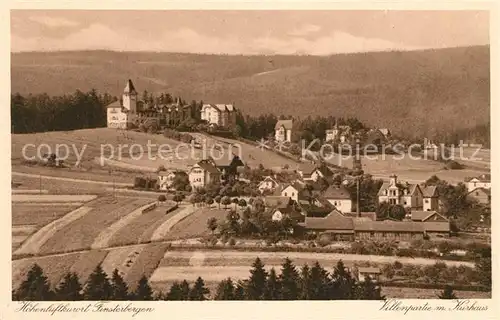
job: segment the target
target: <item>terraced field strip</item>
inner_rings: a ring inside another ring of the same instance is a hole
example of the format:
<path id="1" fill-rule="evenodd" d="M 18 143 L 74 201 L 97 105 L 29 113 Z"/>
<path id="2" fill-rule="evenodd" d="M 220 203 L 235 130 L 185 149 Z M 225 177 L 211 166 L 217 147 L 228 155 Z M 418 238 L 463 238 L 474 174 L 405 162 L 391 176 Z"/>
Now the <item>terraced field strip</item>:
<path id="1" fill-rule="evenodd" d="M 130 198 L 117 198 L 113 199 L 106 199 L 107 203 L 102 205 L 98 205 L 86 215 L 63 228 L 60 228 L 52 238 L 47 241 L 40 251 L 41 253 L 60 252 L 70 252 L 76 250 L 89 248 L 101 231 L 107 228 L 130 212 L 147 203 L 147 201 Z M 104 203 L 104 200 L 99 201 Z"/>
<path id="2" fill-rule="evenodd" d="M 127 266 L 127 263 L 132 255 L 138 256 L 145 246 L 146 245 L 135 245 L 121 248 L 111 249 L 105 259 L 103 260 L 102 265 L 103 270 L 110 276 L 116 267 L 122 276 L 126 274 L 131 266 Z"/>
<path id="3" fill-rule="evenodd" d="M 13 202 L 48 202 L 52 203 L 55 202 L 85 202 L 90 201 L 96 198 L 96 195 L 50 195 L 28 194 L 13 194 L 11 198 Z"/>
<path id="4" fill-rule="evenodd" d="M 164 214 L 172 206 L 164 205 L 159 205 L 154 209 L 138 216 L 128 223 L 126 228 L 119 229 L 111 238 L 108 242 L 108 246 L 117 246 L 125 244 L 146 242 L 151 240 L 151 233 L 149 233 L 149 237 L 146 238 L 142 235 L 151 228 L 156 228 L 164 222 L 170 214 Z"/>
<path id="5" fill-rule="evenodd" d="M 48 190 L 44 190 L 30 189 L 13 189 L 12 192 L 12 194 L 48 194 Z"/>
<path id="6" fill-rule="evenodd" d="M 157 268 L 151 276 L 149 280 L 151 282 L 180 281 L 184 280 L 191 281 L 195 281 L 198 277 L 202 277 L 206 281 L 221 281 L 229 277 L 234 280 L 249 278 L 251 266 L 229 266 L 207 267 L 201 267 L 163 267 Z M 277 271 L 280 269 L 280 265 L 266 265 L 265 267 L 267 271 L 274 267 Z"/>
<path id="7" fill-rule="evenodd" d="M 159 241 L 165 238 L 173 226 L 190 215 L 195 212 L 194 208 L 190 206 L 182 207 L 175 215 L 174 215 L 157 228 L 151 237 L 151 241 Z"/>
<path id="8" fill-rule="evenodd" d="M 70 272 L 75 272 L 78 276 L 80 283 L 84 284 L 97 265 L 101 263 L 109 253 L 107 250 L 94 250 L 82 254 L 76 262 L 70 267 Z M 109 278 L 111 275 L 109 273 Z"/>
<path id="9" fill-rule="evenodd" d="M 133 221 L 142 215 L 143 215 L 143 210 L 156 203 L 156 201 L 152 201 L 136 209 L 120 219 L 101 232 L 94 241 L 94 242 L 91 246 L 92 249 L 96 249 L 101 248 L 108 247 L 111 239 L 116 233 L 124 228 Z"/>
<path id="10" fill-rule="evenodd" d="M 55 257 L 44 257 L 30 258 L 12 261 L 12 284 L 13 288 L 17 288 L 25 279 L 28 272 L 30 270 L 34 263 L 38 264 L 43 270 L 49 281 L 52 288 L 56 287 L 62 278 L 79 259 L 82 253 L 71 253 Z"/>
<path id="11" fill-rule="evenodd" d="M 78 208 L 79 207 L 69 204 L 63 203 L 63 206 L 53 206 L 44 204 L 28 205 L 24 203 L 16 203 L 12 205 L 12 218 L 13 230 L 17 227 L 25 225 L 34 225 L 34 230 L 62 217 L 66 214 Z"/>
<path id="12" fill-rule="evenodd" d="M 133 263 L 131 267 L 125 275 L 124 279 L 128 284 L 130 289 L 133 290 L 136 288 L 138 282 L 143 275 L 149 278 L 157 268 L 160 261 L 163 257 L 168 247 L 168 244 L 162 243 L 156 243 L 147 246 L 142 250 Z"/>
<path id="13" fill-rule="evenodd" d="M 40 252 L 42 247 L 61 229 L 69 225 L 73 222 L 83 217 L 92 210 L 92 208 L 83 206 L 69 213 L 58 219 L 51 222 L 40 229 L 28 239 L 26 240 L 20 248 L 15 251 L 15 254 L 36 254 Z M 63 238 L 61 241 L 65 241 Z"/>
<path id="14" fill-rule="evenodd" d="M 221 209 L 211 209 L 203 208 L 197 210 L 191 214 L 182 219 L 176 224 L 172 226 L 168 233 L 165 234 L 164 239 L 172 240 L 179 239 L 183 239 L 200 237 L 209 234 L 209 231 L 207 227 L 207 220 L 214 217 L 218 221 L 222 221 L 226 218 L 228 211 Z"/>

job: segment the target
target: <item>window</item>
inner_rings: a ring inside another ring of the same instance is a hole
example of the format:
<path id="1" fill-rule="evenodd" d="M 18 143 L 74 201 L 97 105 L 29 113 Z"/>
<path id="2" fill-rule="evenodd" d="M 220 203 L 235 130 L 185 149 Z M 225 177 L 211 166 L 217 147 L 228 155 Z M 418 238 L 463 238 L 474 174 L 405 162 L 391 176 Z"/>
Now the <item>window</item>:
<path id="1" fill-rule="evenodd" d="M 404 205 L 407 205 L 407 201 L 404 201 Z"/>
<path id="2" fill-rule="evenodd" d="M 291 196 L 294 197 L 295 195 L 294 191 L 293 193 L 292 191 Z"/>
<path id="3" fill-rule="evenodd" d="M 476 181 L 475 183 L 474 181 L 474 187 L 478 186 L 477 185 Z"/>
<path id="4" fill-rule="evenodd" d="M 429 199 L 425 199 L 425 203 L 429 203 Z"/>
<path id="5" fill-rule="evenodd" d="M 287 192 L 285 192 L 284 194 L 285 198 L 287 196 Z"/>
<path id="6" fill-rule="evenodd" d="M 476 196 L 479 196 L 479 192 L 476 192 Z"/>

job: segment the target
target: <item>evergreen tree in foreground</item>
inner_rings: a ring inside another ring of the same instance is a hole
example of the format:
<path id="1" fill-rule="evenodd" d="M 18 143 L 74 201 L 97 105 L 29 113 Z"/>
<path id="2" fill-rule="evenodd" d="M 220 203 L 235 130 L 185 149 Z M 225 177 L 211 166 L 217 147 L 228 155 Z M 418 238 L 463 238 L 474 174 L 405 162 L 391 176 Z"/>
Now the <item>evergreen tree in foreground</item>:
<path id="1" fill-rule="evenodd" d="M 236 300 L 235 297 L 235 287 L 231 278 L 227 278 L 227 279 L 221 281 L 218 286 L 214 300 Z"/>
<path id="2" fill-rule="evenodd" d="M 381 294 L 381 288 L 372 281 L 370 277 L 366 277 L 364 281 L 360 283 L 358 283 L 356 289 L 355 298 L 359 300 L 381 300 L 385 299 Z"/>
<path id="3" fill-rule="evenodd" d="M 182 297 L 182 290 L 181 286 L 178 282 L 174 282 L 170 288 L 169 292 L 166 294 L 165 299 L 165 300 L 178 301 L 183 300 Z"/>
<path id="4" fill-rule="evenodd" d="M 136 289 L 133 295 L 134 300 L 141 301 L 149 301 L 153 300 L 153 293 L 147 278 L 144 274 L 139 281 Z"/>
<path id="5" fill-rule="evenodd" d="M 325 300 L 330 299 L 329 294 L 329 288 L 330 284 L 329 275 L 327 271 L 316 261 L 310 271 L 310 284 L 311 288 L 310 297 L 311 300 Z"/>
<path id="6" fill-rule="evenodd" d="M 18 300 L 33 301 L 45 301 L 53 299 L 54 293 L 50 290 L 50 285 L 48 279 L 44 274 L 42 268 L 38 264 L 34 264 L 32 268 L 29 270 L 25 281 L 22 282 L 15 295 Z"/>
<path id="7" fill-rule="evenodd" d="M 441 293 L 442 294 L 438 295 L 439 299 L 458 299 L 458 298 L 455 294 L 452 287 L 448 285 L 446 285 L 444 289 Z"/>
<path id="8" fill-rule="evenodd" d="M 338 300 L 348 300 L 355 299 L 356 284 L 355 280 L 350 273 L 345 267 L 342 261 L 343 260 L 339 260 L 336 266 L 332 275 L 332 281 L 330 286 L 329 299 Z"/>
<path id="9" fill-rule="evenodd" d="M 114 269 L 111 280 L 112 292 L 112 299 L 115 300 L 119 301 L 128 300 L 129 298 L 128 287 L 122 276 L 119 273 L 117 269 Z"/>
<path id="10" fill-rule="evenodd" d="M 94 270 L 90 276 L 85 286 L 83 295 L 85 300 L 90 300 L 94 301 L 103 300 L 111 300 L 112 296 L 113 289 L 106 274 L 103 270 L 100 263 Z"/>
<path id="11" fill-rule="evenodd" d="M 76 273 L 67 273 L 61 282 L 56 290 L 56 299 L 63 301 L 78 301 L 84 299 L 81 293 L 82 287 L 79 281 L 78 277 Z"/>
<path id="12" fill-rule="evenodd" d="M 264 298 L 266 300 L 279 300 L 281 296 L 281 288 L 280 284 L 279 279 L 274 268 L 272 268 L 269 273 L 268 279 L 267 280 L 265 289 Z"/>
<path id="13" fill-rule="evenodd" d="M 205 287 L 205 283 L 201 277 L 198 277 L 189 294 L 189 300 L 198 301 L 202 301 L 207 300 L 206 295 L 210 293 L 210 291 Z"/>
<path id="14" fill-rule="evenodd" d="M 279 277 L 281 286 L 281 293 L 280 298 L 283 300 L 298 300 L 300 295 L 299 282 L 300 277 L 297 271 L 295 266 L 290 259 L 286 258 L 284 263 L 282 265 L 281 273 Z"/>
<path id="15" fill-rule="evenodd" d="M 185 280 L 183 280 L 180 286 L 181 292 L 181 300 L 189 300 L 189 296 L 191 289 L 190 291 L 190 286 L 188 282 Z"/>
<path id="16" fill-rule="evenodd" d="M 252 268 L 250 271 L 250 277 L 246 286 L 245 291 L 245 295 L 247 300 L 264 300 L 264 293 L 267 277 L 267 273 L 264 268 L 264 265 L 260 259 L 261 258 L 256 258 L 255 262 L 252 264 Z"/>
<path id="17" fill-rule="evenodd" d="M 302 300 L 309 300 L 313 297 L 314 293 L 311 280 L 311 271 L 306 263 L 302 268 L 301 270 L 300 277 L 300 297 L 298 297 Z"/>

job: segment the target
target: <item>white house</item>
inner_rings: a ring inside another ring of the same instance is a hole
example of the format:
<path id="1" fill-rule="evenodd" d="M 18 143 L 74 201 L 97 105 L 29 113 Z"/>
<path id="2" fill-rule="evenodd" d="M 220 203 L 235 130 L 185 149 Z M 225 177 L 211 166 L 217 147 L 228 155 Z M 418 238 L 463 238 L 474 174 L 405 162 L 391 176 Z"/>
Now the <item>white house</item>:
<path id="1" fill-rule="evenodd" d="M 323 166 L 317 166 L 316 164 L 310 163 L 301 163 L 298 168 L 297 171 L 303 181 L 318 181 L 318 179 L 323 178 L 327 178 L 333 176 L 333 172 L 326 166 L 322 165 Z"/>
<path id="2" fill-rule="evenodd" d="M 323 192 L 322 197 L 326 199 L 330 203 L 339 211 L 343 213 L 347 213 L 352 212 L 352 201 L 349 193 L 347 189 L 343 186 L 336 187 L 338 186 L 330 186 Z"/>
<path id="3" fill-rule="evenodd" d="M 175 171 L 171 170 L 168 170 L 164 171 L 159 171 L 157 181 L 158 179 L 158 183 L 160 190 L 168 190 L 172 185 L 176 176 L 176 175 Z"/>
<path id="4" fill-rule="evenodd" d="M 328 141 L 334 141 L 338 139 L 340 143 L 344 143 L 348 142 L 351 136 L 351 130 L 350 126 L 345 125 L 339 126 L 336 124 L 334 128 L 326 130 L 325 133 L 325 140 Z"/>
<path id="5" fill-rule="evenodd" d="M 199 188 L 204 187 L 212 182 L 216 182 L 220 181 L 221 176 L 221 172 L 217 168 L 213 161 L 209 160 L 202 160 L 195 164 L 189 171 L 189 181 L 192 188 Z"/>
<path id="6" fill-rule="evenodd" d="M 303 184 L 302 186 L 300 183 L 294 182 L 296 183 L 286 185 L 280 192 L 281 196 L 288 197 L 295 201 L 298 201 L 299 193 L 303 188 Z"/>
<path id="7" fill-rule="evenodd" d="M 397 181 L 397 175 L 392 175 L 389 182 L 384 182 L 380 189 L 378 193 L 379 203 L 386 202 L 390 204 L 397 205 L 401 205 L 406 208 L 414 208 L 416 209 L 423 208 L 423 194 L 421 189 L 418 184 L 402 184 Z"/>
<path id="8" fill-rule="evenodd" d="M 236 110 L 233 104 L 203 104 L 201 111 L 201 119 L 206 121 L 210 124 L 212 124 L 223 127 L 233 127 L 236 123 Z"/>
<path id="9" fill-rule="evenodd" d="M 273 192 L 281 185 L 275 179 L 270 176 L 267 176 L 259 183 L 258 188 L 261 193 L 268 192 Z"/>
<path id="10" fill-rule="evenodd" d="M 131 80 L 129 79 L 125 87 L 121 100 L 113 102 L 107 106 L 107 128 L 113 128 L 126 129 L 131 127 L 135 122 L 137 118 L 137 92 Z"/>
<path id="11" fill-rule="evenodd" d="M 358 267 L 358 272 L 357 277 L 359 282 L 364 282 L 368 276 L 373 282 L 378 282 L 381 274 L 381 272 L 380 268 L 374 267 Z"/>
<path id="12" fill-rule="evenodd" d="M 422 193 L 423 191 L 423 211 L 434 211 L 439 209 L 439 197 L 438 193 L 437 188 L 436 186 L 428 186 L 424 188 L 423 187 Z"/>
<path id="13" fill-rule="evenodd" d="M 293 120 L 278 120 L 278 121 L 275 126 L 275 140 L 278 141 L 286 141 L 291 142 L 292 136 L 292 134 Z"/>
<path id="14" fill-rule="evenodd" d="M 477 188 L 480 188 L 491 189 L 491 175 L 489 174 L 484 174 L 477 177 L 469 178 L 465 180 L 469 192 L 471 192 Z"/>

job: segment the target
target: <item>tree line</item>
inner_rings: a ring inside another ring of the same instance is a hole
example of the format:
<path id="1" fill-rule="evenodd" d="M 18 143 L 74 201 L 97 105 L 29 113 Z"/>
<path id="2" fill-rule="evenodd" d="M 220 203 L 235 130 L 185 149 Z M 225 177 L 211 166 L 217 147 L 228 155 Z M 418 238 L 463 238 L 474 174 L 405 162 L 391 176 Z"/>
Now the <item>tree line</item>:
<path id="1" fill-rule="evenodd" d="M 118 300 L 135 300 L 139 301 L 158 300 L 189 300 L 196 301 L 213 299 L 214 300 L 380 300 L 385 298 L 381 294 L 381 288 L 369 278 L 362 282 L 358 281 L 344 265 L 341 259 L 330 273 L 317 262 L 311 267 L 305 265 L 301 268 L 296 267 L 290 259 L 285 259 L 278 274 L 274 267 L 267 271 L 264 263 L 257 257 L 250 270 L 250 277 L 237 281 L 227 278 L 220 282 L 212 296 L 201 276 L 192 284 L 185 280 L 174 282 L 167 291 L 154 293 L 146 277 L 142 277 L 134 290 L 130 290 L 120 273 L 115 269 L 110 279 L 99 264 L 83 286 L 80 282 L 76 273 L 67 273 L 57 287 L 53 291 L 47 277 L 40 266 L 36 264 L 28 271 L 26 278 L 12 294 L 13 300 L 38 301 Z"/>

